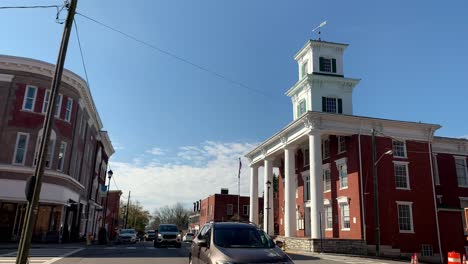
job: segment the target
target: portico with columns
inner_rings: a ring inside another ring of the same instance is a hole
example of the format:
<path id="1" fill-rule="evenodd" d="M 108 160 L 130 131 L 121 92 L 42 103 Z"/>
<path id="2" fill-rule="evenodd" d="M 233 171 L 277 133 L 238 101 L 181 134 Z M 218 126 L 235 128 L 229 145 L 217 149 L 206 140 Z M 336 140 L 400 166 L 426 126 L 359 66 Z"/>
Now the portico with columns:
<path id="1" fill-rule="evenodd" d="M 403 184 L 412 185 L 415 177 L 425 184 L 431 181 L 430 162 L 427 155 L 429 146 L 439 125 L 376 118 L 353 115 L 352 93 L 360 80 L 343 76 L 343 52 L 349 45 L 310 39 L 294 57 L 298 64 L 299 80 L 285 93 L 292 101 L 293 121 L 245 155 L 250 160 L 250 221 L 260 225 L 271 235 L 278 236 L 288 242 L 290 248 L 301 247 L 313 251 L 330 251 L 346 253 L 360 253 L 371 252 L 377 242 L 386 252 L 400 254 L 400 249 L 395 249 L 393 243 L 394 238 L 401 236 L 402 244 L 406 243 L 407 230 L 399 231 L 399 205 L 411 206 L 413 199 L 420 202 L 433 200 L 433 193 L 428 191 L 424 195 L 408 192 L 406 188 L 394 187 L 401 184 L 399 174 L 402 168 L 408 181 Z M 381 159 L 377 168 L 385 184 L 378 188 L 379 193 L 385 188 L 385 196 L 376 202 L 387 211 L 379 212 L 380 221 L 388 224 L 387 229 L 378 242 L 374 236 L 374 202 L 371 137 L 373 131 L 377 131 L 377 154 Z M 279 195 L 274 198 L 272 188 L 268 193 L 267 182 L 273 182 L 274 167 L 278 169 Z M 264 193 L 263 219 L 259 219 L 258 198 L 262 189 Z M 390 149 L 398 152 L 398 148 L 404 148 L 404 155 L 386 155 Z M 416 153 L 427 153 L 420 156 L 407 155 L 406 150 L 414 148 Z M 424 213 L 435 214 L 434 208 L 426 205 Z M 259 174 L 263 169 L 264 181 L 259 184 Z M 423 206 L 419 205 L 409 210 L 422 210 Z M 413 252 L 409 244 L 401 248 Z M 279 214 L 274 224 L 274 211 Z M 425 167 L 411 167 L 425 163 Z M 276 233 L 275 224 L 280 226 Z M 278 200 L 276 209 L 274 199 Z M 437 243 L 432 240 L 435 248 Z M 420 240 L 428 241 L 426 237 Z"/>

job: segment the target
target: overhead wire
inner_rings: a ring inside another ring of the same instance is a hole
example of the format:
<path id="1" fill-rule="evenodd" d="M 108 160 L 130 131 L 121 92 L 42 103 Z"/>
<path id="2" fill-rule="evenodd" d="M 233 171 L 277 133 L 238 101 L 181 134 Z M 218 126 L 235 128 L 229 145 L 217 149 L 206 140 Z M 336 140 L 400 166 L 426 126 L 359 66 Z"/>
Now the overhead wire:
<path id="1" fill-rule="evenodd" d="M 126 37 L 158 52 L 162 53 L 175 59 L 215 76 L 228 82 L 234 84 L 243 88 L 264 96 L 270 98 L 274 98 L 274 96 L 257 89 L 251 87 L 239 81 L 237 81 L 217 72 L 193 62 L 189 61 L 189 60 L 182 57 L 171 52 L 158 47 L 146 41 L 140 39 L 134 36 L 116 28 L 108 25 L 102 22 L 81 13 L 76 12 L 76 14 L 91 21 L 100 25 L 112 31 L 120 34 Z"/>
<path id="2" fill-rule="evenodd" d="M 84 70 L 86 81 L 89 90 L 90 85 L 87 72 L 86 66 L 83 53 L 82 47 L 79 35 L 79 33 L 77 25 L 76 20 L 72 21 L 74 22 L 75 30 L 78 42 L 79 49 L 80 51 L 81 59 Z"/>
<path id="3" fill-rule="evenodd" d="M 40 8 L 60 8 L 63 6 L 55 5 L 37 5 L 33 6 L 0 6 L 0 9 L 23 9 Z"/>

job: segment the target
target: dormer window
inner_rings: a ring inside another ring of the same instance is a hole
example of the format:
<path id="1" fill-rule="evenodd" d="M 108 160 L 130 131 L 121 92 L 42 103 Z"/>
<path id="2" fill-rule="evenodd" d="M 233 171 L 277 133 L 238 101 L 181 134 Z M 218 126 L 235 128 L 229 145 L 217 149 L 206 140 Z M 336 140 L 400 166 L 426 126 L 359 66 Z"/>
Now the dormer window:
<path id="1" fill-rule="evenodd" d="M 323 97 L 322 98 L 322 110 L 323 112 L 332 113 L 337 113 L 341 114 L 342 112 L 342 100 L 341 98 Z"/>
<path id="2" fill-rule="evenodd" d="M 297 106 L 297 117 L 299 117 L 306 112 L 306 101 L 307 100 L 303 99 L 300 101 L 299 102 Z"/>
<path id="3" fill-rule="evenodd" d="M 306 60 L 301 66 L 301 79 L 305 77 L 307 75 L 308 71 L 308 61 Z"/>
<path id="4" fill-rule="evenodd" d="M 319 60 L 320 65 L 319 66 L 319 70 L 322 72 L 336 73 L 336 59 L 332 58 L 330 58 L 320 57 Z"/>

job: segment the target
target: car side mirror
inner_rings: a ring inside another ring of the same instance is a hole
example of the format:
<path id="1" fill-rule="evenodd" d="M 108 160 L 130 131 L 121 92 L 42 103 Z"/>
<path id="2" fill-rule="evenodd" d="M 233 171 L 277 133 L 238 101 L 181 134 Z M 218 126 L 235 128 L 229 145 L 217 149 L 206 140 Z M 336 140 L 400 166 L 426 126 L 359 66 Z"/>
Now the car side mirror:
<path id="1" fill-rule="evenodd" d="M 282 248 L 283 246 L 283 242 L 282 241 L 278 241 L 278 239 L 275 243 L 277 247 Z"/>
<path id="2" fill-rule="evenodd" d="M 207 241 L 205 239 L 201 239 L 197 241 L 196 244 L 200 247 L 207 247 Z"/>

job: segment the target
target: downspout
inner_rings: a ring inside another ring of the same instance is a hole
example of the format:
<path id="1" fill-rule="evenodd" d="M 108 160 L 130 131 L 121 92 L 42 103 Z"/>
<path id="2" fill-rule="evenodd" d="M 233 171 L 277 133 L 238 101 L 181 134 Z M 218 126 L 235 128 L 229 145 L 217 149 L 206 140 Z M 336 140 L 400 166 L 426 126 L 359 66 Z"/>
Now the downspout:
<path id="1" fill-rule="evenodd" d="M 440 235 L 440 231 L 438 217 L 438 212 L 436 198 L 433 167 L 432 156 L 432 142 L 431 138 L 433 133 L 434 133 L 433 129 L 431 128 L 429 132 L 428 139 L 428 145 L 429 151 L 428 153 L 430 162 L 431 174 L 433 196 L 433 198 L 435 213 L 437 235 L 439 250 L 440 259 L 441 263 L 444 263 L 444 260 L 442 250 Z"/>
<path id="2" fill-rule="evenodd" d="M 362 228 L 361 239 L 365 241 L 366 241 L 366 227 L 365 216 L 364 197 L 363 183 L 362 170 L 362 159 L 361 140 L 361 136 L 362 122 L 361 122 L 359 130 L 358 139 L 359 163 L 360 186 L 361 210 L 361 218 Z"/>

